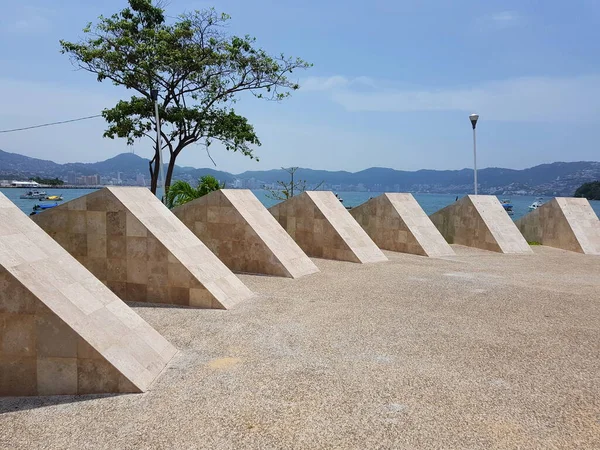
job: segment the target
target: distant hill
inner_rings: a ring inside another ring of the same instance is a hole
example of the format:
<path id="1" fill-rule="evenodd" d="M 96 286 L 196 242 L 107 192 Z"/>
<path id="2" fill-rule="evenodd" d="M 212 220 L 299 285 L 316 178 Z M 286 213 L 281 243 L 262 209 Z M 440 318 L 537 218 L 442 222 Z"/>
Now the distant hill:
<path id="1" fill-rule="evenodd" d="M 395 191 L 445 193 L 463 193 L 472 191 L 473 173 L 471 169 L 437 171 L 433 170 L 401 171 L 388 168 L 374 167 L 357 172 L 298 169 L 296 178 L 306 180 L 310 186 L 325 182 L 324 188 L 338 190 Z M 478 171 L 481 193 L 504 195 L 520 194 L 525 195 L 572 195 L 583 183 L 600 179 L 600 162 L 555 162 L 521 170 L 498 168 L 486 168 Z M 125 183 L 134 184 L 138 173 L 149 179 L 148 160 L 132 153 L 125 153 L 97 163 L 78 163 L 58 164 L 51 161 L 33 158 L 0 150 L 0 179 L 25 179 L 35 176 L 46 178 L 58 177 L 66 180 L 70 171 L 78 176 L 99 174 L 106 183 L 119 178 Z M 193 182 L 203 175 L 210 174 L 229 185 L 257 188 L 274 183 L 279 180 L 288 180 L 289 176 L 284 170 L 248 171 L 238 174 L 233 174 L 208 168 L 197 168 L 176 166 L 174 178 Z"/>

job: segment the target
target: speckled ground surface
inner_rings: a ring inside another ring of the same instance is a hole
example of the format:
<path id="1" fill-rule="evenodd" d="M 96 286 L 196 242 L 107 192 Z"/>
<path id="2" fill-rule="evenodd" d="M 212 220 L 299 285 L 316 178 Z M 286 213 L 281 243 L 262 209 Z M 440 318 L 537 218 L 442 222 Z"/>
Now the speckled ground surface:
<path id="1" fill-rule="evenodd" d="M 96 397 L 54 397 L 31 399 L 0 399 L 0 447 L 8 449 L 30 448 L 219 448 L 370 448 L 472 448 L 600 448 L 600 258 L 536 246 L 534 255 L 505 255 L 454 246 L 458 256 L 438 259 L 386 252 L 389 262 L 363 265 L 336 261 L 314 260 L 322 271 L 296 280 L 253 276 L 241 276 L 258 295 L 228 311 L 141 307 L 134 309 L 181 351 L 146 394 Z"/>

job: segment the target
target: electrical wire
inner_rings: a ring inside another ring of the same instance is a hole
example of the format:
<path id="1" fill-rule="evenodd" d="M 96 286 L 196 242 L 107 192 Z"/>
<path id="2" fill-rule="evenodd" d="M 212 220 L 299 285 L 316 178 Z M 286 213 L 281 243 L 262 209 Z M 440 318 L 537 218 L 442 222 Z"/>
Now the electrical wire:
<path id="1" fill-rule="evenodd" d="M 90 116 L 79 118 L 56 122 L 37 125 L 27 127 L 19 128 L 4 130 L 0 130 L 0 133 L 6 133 L 26 130 L 44 127 L 74 122 L 96 118 L 103 116 L 99 114 L 97 115 Z"/>

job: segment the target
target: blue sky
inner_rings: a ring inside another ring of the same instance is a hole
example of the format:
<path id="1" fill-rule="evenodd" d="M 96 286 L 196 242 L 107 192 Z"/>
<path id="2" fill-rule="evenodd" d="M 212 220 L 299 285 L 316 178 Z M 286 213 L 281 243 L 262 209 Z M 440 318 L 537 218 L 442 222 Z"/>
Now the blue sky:
<path id="1" fill-rule="evenodd" d="M 256 150 L 260 163 L 215 147 L 211 152 L 220 170 L 237 172 L 295 165 L 321 169 L 358 171 L 375 165 L 407 170 L 427 169 L 457 169 L 472 166 L 472 140 L 468 114 L 476 111 L 481 117 L 478 127 L 478 166 L 522 168 L 553 161 L 599 160 L 600 81 L 600 0 L 556 1 L 400 1 L 279 1 L 273 0 L 202 2 L 170 0 L 168 14 L 214 6 L 231 15 L 230 33 L 255 35 L 259 45 L 271 52 L 299 56 L 315 64 L 310 70 L 295 74 L 302 89 L 280 104 L 245 98 L 235 107 L 254 124 L 264 145 Z M 121 9 L 126 1 L 108 0 L 101 2 L 23 0 L 19 2 L 0 0 L 0 130 L 95 114 L 112 105 L 125 93 L 108 83 L 97 83 L 91 74 L 74 70 L 67 57 L 59 53 L 58 39 L 77 40 L 85 23 Z M 129 150 L 124 141 L 103 139 L 104 120 L 95 120 L 24 132 L 0 134 L 0 149 L 61 162 L 102 160 Z M 186 148 L 177 163 L 199 167 L 213 166 L 202 147 Z M 150 142 L 138 142 L 133 148 L 138 155 L 151 156 Z"/>

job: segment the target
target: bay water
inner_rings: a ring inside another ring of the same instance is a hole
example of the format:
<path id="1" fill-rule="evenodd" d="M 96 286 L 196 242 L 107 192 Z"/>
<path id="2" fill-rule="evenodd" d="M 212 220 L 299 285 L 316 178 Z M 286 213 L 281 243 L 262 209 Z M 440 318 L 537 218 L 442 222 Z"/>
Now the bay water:
<path id="1" fill-rule="evenodd" d="M 429 215 L 447 206 L 466 194 L 428 194 L 417 193 L 412 194 L 428 216 Z M 26 193 L 30 189 L 10 188 L 2 188 L 1 192 L 27 214 L 32 212 L 33 206 L 40 203 L 38 200 L 20 199 L 20 196 Z M 372 197 L 375 197 L 381 194 L 380 192 L 338 192 L 339 197 L 343 200 L 343 204 L 348 207 L 352 207 L 360 205 Z M 516 220 L 529 212 L 528 206 L 532 204 L 536 199 L 536 197 L 530 196 L 513 196 L 507 198 L 513 206 L 514 215 L 511 217 Z M 47 195 L 62 195 L 65 202 L 87 194 L 94 191 L 90 189 L 58 189 L 46 188 Z M 280 201 L 270 198 L 269 191 L 259 190 L 252 191 L 267 208 L 279 202 Z M 589 201 L 598 216 L 600 216 L 600 201 Z M 542 199 L 547 202 L 551 197 Z M 43 203 L 49 204 L 53 202 L 47 201 Z M 505 197 L 498 197 L 501 200 Z"/>

